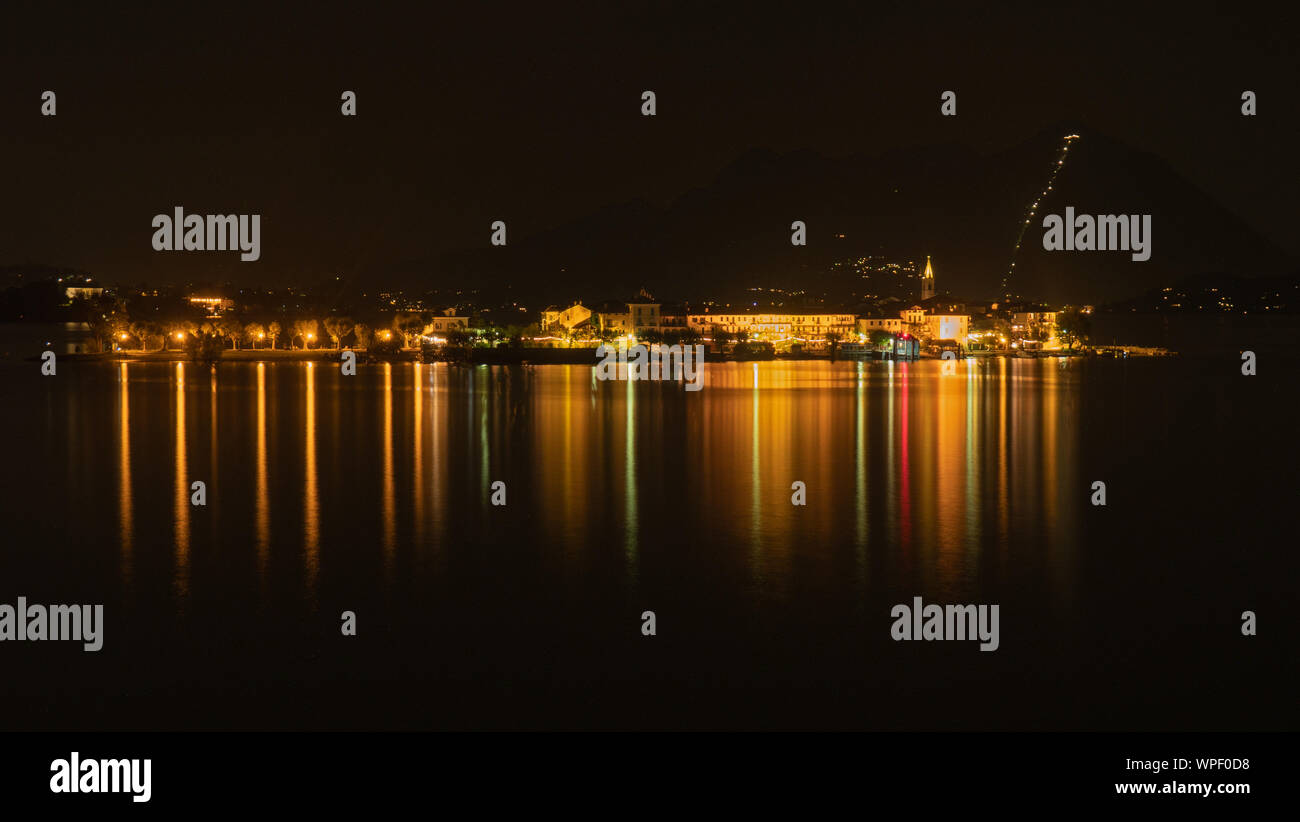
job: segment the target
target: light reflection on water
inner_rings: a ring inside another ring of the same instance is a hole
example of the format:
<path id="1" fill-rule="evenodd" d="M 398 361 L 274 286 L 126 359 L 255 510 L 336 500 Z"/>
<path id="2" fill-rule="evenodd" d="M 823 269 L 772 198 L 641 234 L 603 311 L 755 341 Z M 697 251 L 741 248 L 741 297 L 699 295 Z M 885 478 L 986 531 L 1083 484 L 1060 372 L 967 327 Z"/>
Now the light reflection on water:
<path id="1" fill-rule="evenodd" d="M 154 430 L 160 407 L 144 398 L 160 386 L 147 376 L 169 367 L 174 494 L 172 513 L 175 594 L 183 601 L 191 585 L 192 480 L 206 476 L 209 496 L 219 491 L 223 518 L 248 512 L 259 577 L 270 572 L 272 552 L 301 545 L 305 594 L 314 597 L 331 529 L 357 533 L 343 518 L 359 512 L 374 488 L 379 490 L 373 543 L 391 584 L 401 554 L 424 555 L 447 534 L 491 528 L 491 482 L 507 480 L 509 505 L 526 509 L 529 539 L 542 540 L 571 563 L 617 544 L 623 551 L 624 585 L 635 581 L 649 530 L 687 544 L 697 539 L 743 545 L 749 583 L 778 597 L 800 554 L 818 554 L 841 542 L 852 549 L 854 579 L 866 583 L 873 551 L 888 551 L 893 572 L 952 592 L 972 586 L 985 544 L 1006 552 L 1010 529 L 1029 529 L 1050 558 L 1051 583 L 1066 597 L 1081 497 L 1074 486 L 1078 454 L 1076 381 L 1070 368 L 1046 361 L 961 361 L 956 376 L 939 376 L 935 363 L 729 363 L 708 365 L 706 390 L 686 393 L 673 383 L 592 383 L 586 367 L 459 368 L 438 364 L 378 364 L 349 379 L 325 364 L 225 364 L 210 373 L 208 420 L 210 452 L 203 466 L 193 464 L 194 365 L 117 365 L 117 527 L 123 583 L 130 579 L 139 480 L 131 465 L 157 460 L 153 442 L 132 435 L 132 427 Z M 805 483 L 808 505 L 790 505 L 795 480 Z M 346 562 L 369 562 L 363 544 L 355 544 Z M 297 526 L 285 527 L 284 508 L 302 512 Z M 267 404 L 274 397 L 283 416 L 273 420 Z M 252 418 L 252 437 L 233 436 Z"/>
<path id="2" fill-rule="evenodd" d="M 591 708 L 581 683 L 617 681 L 635 705 L 672 686 L 682 705 L 714 693 L 711 711 L 726 710 L 737 682 L 764 681 L 773 697 L 761 709 L 800 719 L 857 704 L 854 687 L 880 695 L 916 687 L 895 723 L 924 727 L 937 710 L 924 689 L 951 677 L 1027 725 L 1088 690 L 1100 716 L 1150 717 L 1149 703 L 1129 714 L 1109 687 L 1115 667 L 1159 693 L 1254 664 L 1242 687 L 1275 680 L 1232 645 L 1206 646 L 1206 626 L 1186 630 L 1187 614 L 1234 615 L 1283 578 L 1287 553 L 1268 552 L 1288 510 L 1268 472 L 1297 458 L 1287 402 L 1254 401 L 1237 382 L 1220 384 L 1174 362 L 1066 362 L 996 359 L 958 362 L 956 375 L 940 376 L 938 363 L 783 362 L 710 364 L 698 393 L 674 383 L 598 382 L 586 366 L 456 367 L 443 364 L 371 364 L 344 378 L 335 363 L 79 364 L 19 386 L 0 412 L 10 429 L 31 433 L 10 444 L 16 470 L 3 477 L 11 550 L 0 554 L 0 577 L 19 593 L 108 604 L 115 631 L 104 654 L 122 703 L 163 716 L 192 709 L 192 691 L 267 670 L 284 681 L 345 682 L 357 671 L 381 671 L 367 711 L 402 711 L 441 716 L 496 682 L 503 690 L 481 697 L 479 717 L 510 709 L 526 682 L 545 700 L 560 673 L 573 685 L 574 717 Z M 889 607 L 919 595 L 929 602 L 1002 604 L 1004 638 L 997 654 L 904 646 L 889 639 Z M 274 720 L 286 710 L 317 717 L 293 687 L 263 709 L 253 695 L 231 704 Z M 1186 512 L 1208 477 L 1261 477 L 1260 483 L 1213 484 L 1216 505 Z M 358 612 L 364 643 L 339 647 L 337 618 L 343 609 Z M 649 655 L 636 627 L 643 609 L 657 609 L 662 640 Z M 1099 478 L 1112 484 L 1107 508 L 1089 506 L 1089 484 Z M 1261 700 L 1224 701 L 1267 716 L 1281 690 Z M 1254 427 L 1274 432 L 1264 450 L 1243 437 Z M 189 504 L 195 480 L 207 483 L 207 506 Z M 488 501 L 495 481 L 508 484 L 506 507 Z M 806 484 L 806 506 L 791 505 L 793 482 Z M 1173 701 L 1165 712 L 1173 719 L 1191 703 Z M 863 722 L 890 725 L 893 713 Z M 969 715 L 954 702 L 949 719 Z"/>

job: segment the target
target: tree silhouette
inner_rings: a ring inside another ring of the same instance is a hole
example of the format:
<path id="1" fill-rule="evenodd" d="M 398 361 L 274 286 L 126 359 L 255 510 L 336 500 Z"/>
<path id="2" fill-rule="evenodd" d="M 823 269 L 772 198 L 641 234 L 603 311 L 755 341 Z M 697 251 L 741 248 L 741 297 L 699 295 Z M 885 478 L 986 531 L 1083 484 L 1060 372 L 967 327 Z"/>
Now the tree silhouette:
<path id="1" fill-rule="evenodd" d="M 255 322 L 250 322 L 243 328 L 243 336 L 255 349 L 259 342 L 265 339 L 266 333 L 266 329 L 262 324 Z"/>
<path id="2" fill-rule="evenodd" d="M 419 314 L 411 312 L 403 312 L 394 317 L 392 326 L 395 331 L 402 336 L 404 347 L 415 347 L 415 338 L 419 336 L 426 324 L 426 319 Z"/>
<path id="3" fill-rule="evenodd" d="M 352 331 L 353 323 L 351 319 L 344 317 L 328 317 L 323 322 L 324 329 L 331 339 L 334 349 L 340 349 L 342 338 L 346 336 Z"/>
<path id="4" fill-rule="evenodd" d="M 368 349 L 371 344 L 374 334 L 370 327 L 362 323 L 357 323 L 353 328 L 354 344 L 357 349 L 361 350 Z"/>
<path id="5" fill-rule="evenodd" d="M 307 350 L 313 340 L 317 338 L 318 334 L 317 324 L 317 320 L 298 320 L 293 323 L 292 330 L 291 345 L 293 339 L 301 339 L 303 344 L 303 349 Z"/>

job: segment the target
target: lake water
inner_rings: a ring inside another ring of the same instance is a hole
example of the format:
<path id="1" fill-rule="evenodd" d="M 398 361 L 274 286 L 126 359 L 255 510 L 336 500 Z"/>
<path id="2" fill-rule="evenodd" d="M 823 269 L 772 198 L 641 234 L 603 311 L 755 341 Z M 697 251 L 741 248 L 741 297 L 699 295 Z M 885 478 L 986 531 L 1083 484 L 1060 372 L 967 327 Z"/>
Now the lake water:
<path id="1" fill-rule="evenodd" d="M 708 364 L 701 392 L 672 383 L 595 382 L 588 366 L 365 365 L 351 378 L 324 364 L 63 363 L 51 379 L 33 361 L 3 361 L 5 454 L 0 602 L 105 603 L 104 650 L 85 654 L 77 643 L 2 643 L 7 692 L 0 723 L 5 728 L 389 728 L 462 727 L 1297 728 L 1295 705 L 1295 387 L 1274 368 L 1242 378 L 1235 355 L 1222 361 L 960 361 L 956 375 L 942 376 L 937 362 Z M 927 603 L 1000 605 L 1000 649 L 982 653 L 975 642 L 894 642 L 890 609 L 918 595 Z M 1257 611 L 1259 636 L 1241 636 L 1241 611 Z M 192 481 L 206 482 L 206 507 L 190 505 Z M 1107 482 L 1107 506 L 1091 505 L 1093 480 Z M 356 613 L 357 637 L 341 636 L 340 614 Z M 641 636 L 642 611 L 655 611 L 657 636 Z M 490 504 L 493 482 L 506 483 L 506 506 Z M 791 505 L 793 482 L 806 484 L 806 506 Z"/>

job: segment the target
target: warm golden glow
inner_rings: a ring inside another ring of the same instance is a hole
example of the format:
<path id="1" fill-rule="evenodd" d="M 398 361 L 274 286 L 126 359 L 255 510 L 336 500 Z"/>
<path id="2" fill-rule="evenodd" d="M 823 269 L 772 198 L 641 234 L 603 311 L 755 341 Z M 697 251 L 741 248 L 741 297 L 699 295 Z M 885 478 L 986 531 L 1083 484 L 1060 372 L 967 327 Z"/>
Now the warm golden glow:
<path id="1" fill-rule="evenodd" d="M 636 445 L 636 383 L 632 380 L 628 380 L 625 398 L 626 411 L 624 425 L 624 512 L 625 554 L 629 573 L 634 576 L 638 573 L 638 532 L 639 528 L 637 498 L 638 498 Z"/>
<path id="2" fill-rule="evenodd" d="M 424 530 L 425 521 L 424 510 L 424 482 L 423 473 L 424 459 L 423 436 L 423 407 L 422 364 L 416 361 L 413 365 L 413 421 L 413 446 L 412 450 L 413 462 L 413 483 L 414 519 L 417 544 L 423 545 L 425 537 Z"/>
<path id="3" fill-rule="evenodd" d="M 189 597 L 189 555 L 191 491 L 188 475 L 186 430 L 185 365 L 179 361 L 176 365 L 174 451 L 174 479 L 175 485 L 174 518 L 175 558 L 174 585 L 177 596 L 183 600 Z"/>
<path id="4" fill-rule="evenodd" d="M 306 364 L 305 459 L 306 486 L 304 504 L 304 541 L 306 569 L 308 589 L 314 594 L 319 568 L 319 502 L 317 484 L 315 381 L 314 362 Z"/>
<path id="5" fill-rule="evenodd" d="M 560 384 L 555 402 L 537 402 L 534 439 L 537 444 L 534 485 L 540 498 L 538 526 L 549 538 L 561 540 L 571 552 L 586 545 L 586 531 L 591 521 L 590 496 L 577 490 L 603 480 L 592 443 L 597 439 L 596 428 L 600 421 L 598 410 L 592 403 L 582 401 L 585 392 L 591 390 L 590 368 L 566 365 L 556 367 Z"/>
<path id="6" fill-rule="evenodd" d="M 121 533 L 122 574 L 125 581 L 130 582 L 132 569 L 131 563 L 133 540 L 133 505 L 131 479 L 130 440 L 130 412 L 128 363 L 121 362 L 119 374 L 120 393 L 119 448 L 119 517 Z"/>
<path id="7" fill-rule="evenodd" d="M 256 483 L 256 538 L 258 558 L 259 576 L 264 583 L 267 562 L 269 555 L 269 544 L 270 516 L 267 447 L 265 363 L 257 363 L 257 390 Z"/>
<path id="8" fill-rule="evenodd" d="M 386 571 L 392 573 L 395 557 L 396 524 L 395 519 L 395 482 L 393 448 L 393 429 L 392 410 L 393 406 L 392 383 L 392 363 L 384 363 L 383 458 L 383 474 L 382 529 Z"/>
<path id="9" fill-rule="evenodd" d="M 436 528 L 441 529 L 444 525 L 445 495 L 448 487 L 449 461 L 445 456 L 448 452 L 449 426 L 439 418 L 440 410 L 446 413 L 448 371 L 445 367 L 433 366 L 431 375 L 430 396 L 430 466 L 431 472 L 430 491 L 433 503 L 431 513 L 432 522 Z"/>

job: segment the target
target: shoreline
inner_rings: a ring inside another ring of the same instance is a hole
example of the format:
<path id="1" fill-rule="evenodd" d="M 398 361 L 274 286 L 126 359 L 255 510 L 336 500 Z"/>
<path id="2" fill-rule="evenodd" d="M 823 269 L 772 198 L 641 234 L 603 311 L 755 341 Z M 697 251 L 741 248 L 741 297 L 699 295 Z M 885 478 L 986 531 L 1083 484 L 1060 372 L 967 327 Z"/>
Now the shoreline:
<path id="1" fill-rule="evenodd" d="M 470 349 L 469 359 L 425 359 L 419 349 L 407 349 L 383 355 L 372 355 L 363 351 L 356 352 L 358 362 L 443 362 L 467 365 L 545 365 L 549 364 L 596 365 L 595 348 L 569 349 L 535 348 L 507 349 Z M 1099 346 L 1088 350 L 1023 353 L 1009 352 L 976 352 L 957 357 L 963 359 L 1121 358 L 1125 357 L 1158 358 L 1178 356 L 1177 352 L 1156 348 L 1136 346 Z M 344 349 L 245 349 L 226 350 L 216 362 L 309 362 L 338 363 Z M 173 350 L 151 352 L 125 351 L 57 354 L 59 362 L 101 362 L 156 363 L 195 362 L 186 352 Z M 837 356 L 807 354 L 739 359 L 730 356 L 708 353 L 705 362 L 762 362 L 771 361 L 890 362 L 883 358 L 860 359 Z M 893 360 L 899 362 L 938 360 L 937 356 L 923 355 L 911 360 Z M 41 360 L 39 355 L 20 358 L 30 362 Z"/>

